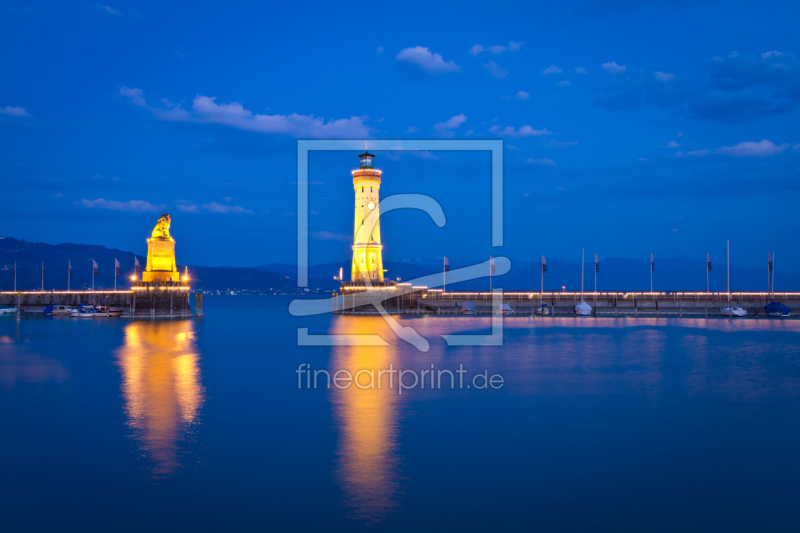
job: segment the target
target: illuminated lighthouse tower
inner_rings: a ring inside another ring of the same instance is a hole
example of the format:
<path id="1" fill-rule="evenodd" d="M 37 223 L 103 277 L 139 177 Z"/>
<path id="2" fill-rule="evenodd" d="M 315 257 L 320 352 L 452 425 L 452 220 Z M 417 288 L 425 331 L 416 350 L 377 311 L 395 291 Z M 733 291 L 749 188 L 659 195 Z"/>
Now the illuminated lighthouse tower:
<path id="1" fill-rule="evenodd" d="M 351 273 L 351 282 L 364 283 L 367 279 L 373 284 L 384 282 L 379 218 L 371 230 L 365 223 L 369 215 L 374 212 L 377 218 L 379 207 L 379 192 L 381 180 L 381 171 L 373 168 L 373 154 L 369 154 L 365 148 L 365 153 L 359 155 L 360 163 L 360 169 L 352 171 L 355 196 L 354 235 L 353 254 Z"/>

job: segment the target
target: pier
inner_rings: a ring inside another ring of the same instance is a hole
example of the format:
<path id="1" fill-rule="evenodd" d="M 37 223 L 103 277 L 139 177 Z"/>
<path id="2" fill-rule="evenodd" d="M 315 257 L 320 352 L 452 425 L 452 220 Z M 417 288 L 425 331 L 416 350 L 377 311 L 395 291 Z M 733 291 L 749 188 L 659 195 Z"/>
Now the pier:
<path id="1" fill-rule="evenodd" d="M 131 290 L 44 291 L 0 292 L 0 305 L 17 307 L 19 314 L 40 314 L 47 305 L 58 305 L 77 306 L 82 303 L 122 308 L 125 316 L 133 318 L 176 318 L 193 316 L 189 298 L 189 286 L 182 282 L 162 282 L 161 284 L 136 282 Z"/>
<path id="2" fill-rule="evenodd" d="M 575 305 L 581 302 L 581 293 L 556 291 L 534 292 L 523 291 L 493 292 L 443 291 L 399 284 L 395 287 L 360 291 L 353 287 L 342 286 L 343 292 L 335 294 L 332 300 L 332 312 L 339 314 L 377 314 L 373 302 L 378 301 L 390 314 L 461 314 L 466 302 L 474 303 L 475 314 L 492 315 L 493 295 L 497 295 L 498 302 L 508 305 L 515 315 L 532 315 L 546 303 L 550 316 L 575 315 Z M 720 310 L 728 305 L 728 292 L 584 292 L 583 300 L 592 306 L 592 315 L 600 317 L 633 316 L 706 317 L 721 316 Z M 745 310 L 748 317 L 766 317 L 764 306 L 772 301 L 781 302 L 789 308 L 791 316 L 800 316 L 800 292 L 730 292 L 730 303 Z"/>

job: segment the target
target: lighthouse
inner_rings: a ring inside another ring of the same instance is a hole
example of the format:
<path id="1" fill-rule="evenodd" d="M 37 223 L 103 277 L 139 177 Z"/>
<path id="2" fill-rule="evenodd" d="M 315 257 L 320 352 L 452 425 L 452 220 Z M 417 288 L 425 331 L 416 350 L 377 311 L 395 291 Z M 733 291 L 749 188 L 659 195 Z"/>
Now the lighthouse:
<path id="1" fill-rule="evenodd" d="M 359 155 L 360 167 L 352 172 L 355 197 L 353 254 L 351 272 L 351 282 L 360 283 L 382 284 L 384 280 L 382 257 L 382 248 L 380 234 L 379 205 L 379 193 L 381 181 L 381 171 L 374 168 L 373 163 L 374 156 L 365 149 L 364 153 Z M 372 224 L 364 225 L 368 217 L 374 213 L 375 227 L 368 227 Z"/>

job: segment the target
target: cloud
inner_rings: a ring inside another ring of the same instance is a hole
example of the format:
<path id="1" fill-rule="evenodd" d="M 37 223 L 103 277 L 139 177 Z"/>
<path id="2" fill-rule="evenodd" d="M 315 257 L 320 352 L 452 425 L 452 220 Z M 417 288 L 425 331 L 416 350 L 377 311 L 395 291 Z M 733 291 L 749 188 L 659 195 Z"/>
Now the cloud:
<path id="1" fill-rule="evenodd" d="M 198 95 L 193 99 L 191 111 L 184 110 L 179 105 L 175 106 L 166 103 L 164 107 L 150 107 L 142 96 L 142 89 L 121 87 L 120 94 L 131 99 L 133 104 L 150 110 L 159 120 L 181 122 L 221 124 L 240 129 L 259 133 L 278 134 L 286 134 L 299 138 L 335 138 L 339 139 L 370 138 L 372 130 L 365 123 L 367 116 L 354 117 L 332 120 L 325 122 L 324 118 L 311 115 L 276 115 L 254 114 L 238 102 L 223 104 L 216 104 L 216 97 L 211 97 Z"/>
<path id="2" fill-rule="evenodd" d="M 213 213 L 234 214 L 253 214 L 253 211 L 245 209 L 239 206 L 233 206 L 220 204 L 214 201 L 210 202 L 212 203 L 202 205 L 202 208 L 208 211 Z"/>
<path id="3" fill-rule="evenodd" d="M 770 141 L 765 139 L 759 142 L 742 142 L 734 146 L 720 148 L 714 151 L 718 153 L 738 157 L 764 157 L 774 155 L 780 153 L 790 146 L 787 142 L 781 145 L 776 145 Z"/>
<path id="4" fill-rule="evenodd" d="M 544 144 L 546 146 L 552 148 L 559 148 L 572 146 L 576 146 L 580 143 L 577 141 L 563 142 L 553 139 Z"/>
<path id="5" fill-rule="evenodd" d="M 199 212 L 199 207 L 191 201 L 183 200 L 179 200 L 175 202 L 179 210 L 183 212 L 191 213 L 195 213 Z"/>
<path id="6" fill-rule="evenodd" d="M 555 85 L 557 85 L 561 87 L 567 87 L 571 85 L 571 82 L 568 80 L 564 80 L 559 82 Z"/>
<path id="7" fill-rule="evenodd" d="M 446 62 L 440 54 L 431 52 L 428 47 L 417 46 L 404 49 L 396 55 L 396 60 L 415 64 L 430 74 L 438 74 L 452 72 L 460 72 L 461 67 L 455 64 L 452 60 Z"/>
<path id="8" fill-rule="evenodd" d="M 384 52 L 384 48 L 385 47 L 381 46 L 376 49 L 376 54 L 382 54 Z"/>
<path id="9" fill-rule="evenodd" d="M 337 234 L 329 231 L 322 230 L 324 231 L 313 231 L 309 233 L 313 238 L 320 240 L 333 240 L 345 242 L 352 242 L 352 235 Z"/>
<path id="10" fill-rule="evenodd" d="M 435 124 L 434 127 L 435 130 L 446 130 L 459 128 L 461 124 L 467 120 L 467 118 L 464 114 L 460 114 L 450 118 L 446 121 Z"/>
<path id="11" fill-rule="evenodd" d="M 494 125 L 489 130 L 489 132 L 502 137 L 514 137 L 539 136 L 552 135 L 552 132 L 547 130 L 546 128 L 542 130 L 536 130 L 528 125 L 524 125 L 517 130 L 513 127 L 509 126 L 502 128 L 500 126 Z"/>
<path id="12" fill-rule="evenodd" d="M 489 61 L 483 65 L 489 72 L 493 77 L 500 78 L 505 78 L 509 72 L 503 68 L 493 61 Z"/>
<path id="13" fill-rule="evenodd" d="M 112 15 L 119 15 L 120 13 L 121 12 L 107 5 L 103 5 L 103 4 L 98 3 L 96 4 L 97 8 L 106 13 Z"/>
<path id="14" fill-rule="evenodd" d="M 419 132 L 420 130 L 418 127 L 414 126 L 409 126 L 406 131 L 406 133 L 410 133 L 408 134 Z"/>
<path id="15" fill-rule="evenodd" d="M 716 120 L 729 123 L 757 120 L 767 116 L 787 113 L 800 107 L 800 61 L 790 54 L 772 55 L 766 58 L 747 56 L 734 53 L 724 57 L 713 58 L 700 66 L 708 75 L 697 81 L 676 77 L 667 83 L 660 82 L 655 76 L 645 72 L 638 72 L 622 79 L 607 78 L 605 82 L 610 91 L 598 97 L 598 104 L 605 108 L 619 110 L 651 105 L 673 110 L 678 114 L 688 118 L 703 120 Z"/>
<path id="16" fill-rule="evenodd" d="M 520 91 L 516 94 L 515 98 L 519 100 L 528 100 L 530 97 L 529 93 L 524 91 Z"/>
<path id="17" fill-rule="evenodd" d="M 681 146 L 681 145 L 674 141 L 669 141 L 666 146 L 668 148 L 677 148 Z"/>
<path id="18" fill-rule="evenodd" d="M 487 47 L 477 44 L 472 47 L 468 53 L 469 53 L 476 57 L 482 52 L 487 51 L 493 54 L 500 54 L 508 50 L 513 52 L 518 51 L 521 47 L 523 43 L 519 42 L 510 41 L 508 47 L 501 45 L 494 45 Z"/>
<path id="19" fill-rule="evenodd" d="M 762 59 L 767 59 L 771 57 L 777 57 L 782 55 L 782 53 L 776 50 L 771 51 L 765 52 L 761 54 Z"/>
<path id="20" fill-rule="evenodd" d="M 796 148 L 800 148 L 800 144 L 796 145 L 791 145 L 787 143 L 777 145 L 766 139 L 759 142 L 741 142 L 734 146 L 726 146 L 713 150 L 704 149 L 687 152 L 685 156 L 691 157 L 704 156 L 712 154 L 717 155 L 726 155 L 736 157 L 755 157 L 762 158 L 778 154 L 790 147 Z M 675 155 L 682 156 L 681 151 Z"/>
<path id="21" fill-rule="evenodd" d="M 131 200 L 126 202 L 112 201 L 101 198 L 93 200 L 84 199 L 75 203 L 90 208 L 96 208 L 120 211 L 141 212 L 157 212 L 161 211 L 166 207 L 163 205 L 155 205 L 146 201 L 136 200 Z"/>
<path id="22" fill-rule="evenodd" d="M 542 71 L 542 75 L 557 74 L 561 74 L 564 70 L 555 65 L 551 65 Z"/>
<path id="23" fill-rule="evenodd" d="M 602 66 L 607 72 L 614 74 L 622 73 L 626 71 L 626 66 L 622 65 L 619 65 L 615 62 L 611 62 L 609 63 L 603 63 Z"/>
<path id="24" fill-rule="evenodd" d="M 4 108 L 0 108 L 0 114 L 10 115 L 13 116 L 30 117 L 30 114 L 23 107 L 13 106 L 7 106 Z"/>
<path id="25" fill-rule="evenodd" d="M 556 166 L 556 162 L 550 159 L 539 159 L 527 158 L 526 161 L 529 164 L 539 165 L 552 166 Z"/>
<path id="26" fill-rule="evenodd" d="M 671 80 L 675 79 L 675 75 L 671 73 L 667 73 L 656 71 L 654 72 L 656 80 L 663 82 L 671 81 Z"/>
<path id="27" fill-rule="evenodd" d="M 588 72 L 584 67 L 580 66 L 574 68 L 576 73 L 581 74 L 587 75 L 588 73 Z"/>

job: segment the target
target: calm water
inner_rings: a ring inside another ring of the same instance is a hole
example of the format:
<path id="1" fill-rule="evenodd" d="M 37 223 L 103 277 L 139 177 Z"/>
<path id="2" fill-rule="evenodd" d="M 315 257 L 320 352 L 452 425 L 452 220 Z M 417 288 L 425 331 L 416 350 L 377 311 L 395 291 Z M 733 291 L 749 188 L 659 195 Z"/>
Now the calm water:
<path id="1" fill-rule="evenodd" d="M 655 531 L 799 531 L 800 515 L 800 320 L 510 318 L 506 320 L 504 347 L 447 347 L 439 335 L 447 333 L 489 333 L 490 319 L 432 317 L 403 319 L 433 343 L 427 354 L 396 340 L 379 317 L 292 318 L 287 311 L 289 297 L 207 297 L 204 319 L 173 321 L 83 320 L 55 318 L 0 318 L 0 513 L 3 531 L 77 530 L 138 531 L 350 530 Z M 436 368 L 503 375 L 506 384 L 498 390 L 366 389 L 298 389 L 296 370 L 301 363 L 328 370 Z M 311 334 L 379 333 L 392 344 L 384 347 L 297 347 L 297 327 L 308 327 Z"/>

